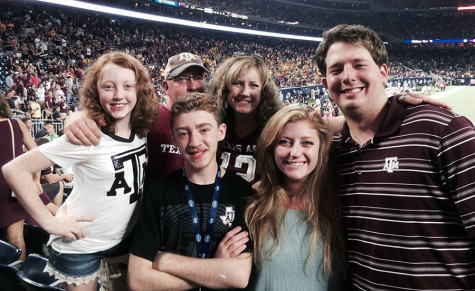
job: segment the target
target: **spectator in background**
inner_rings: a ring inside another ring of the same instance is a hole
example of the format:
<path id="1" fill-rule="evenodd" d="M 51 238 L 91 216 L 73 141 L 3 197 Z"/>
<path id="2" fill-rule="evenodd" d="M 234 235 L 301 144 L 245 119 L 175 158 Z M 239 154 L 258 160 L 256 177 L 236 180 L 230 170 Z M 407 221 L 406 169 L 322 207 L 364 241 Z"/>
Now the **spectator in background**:
<path id="1" fill-rule="evenodd" d="M 39 100 L 39 102 L 41 105 L 42 109 L 46 108 L 45 107 L 45 96 L 46 90 L 45 92 L 44 82 L 41 82 L 36 90 L 36 96 Z"/>
<path id="2" fill-rule="evenodd" d="M 51 166 L 41 171 L 40 181 L 42 185 L 43 190 L 51 201 L 58 207 L 60 207 L 63 201 L 63 197 L 64 187 L 63 181 L 71 183 L 73 179 L 72 173 L 63 173 L 57 174 L 53 173 L 53 167 Z M 49 142 L 49 138 L 44 137 L 35 140 L 38 147 Z"/>
<path id="3" fill-rule="evenodd" d="M 72 77 L 70 73 L 67 73 L 66 79 L 65 82 L 66 100 L 66 104 L 71 104 L 73 101 L 73 85 L 74 83 Z"/>
<path id="4" fill-rule="evenodd" d="M 39 87 L 40 79 L 39 79 L 37 74 L 35 71 L 31 76 L 29 80 L 29 82 L 32 82 L 30 83 L 36 87 L 34 88 L 38 88 Z"/>
<path id="5" fill-rule="evenodd" d="M 5 92 L 7 93 L 11 91 L 13 86 L 14 86 L 13 73 L 12 71 L 9 71 L 7 77 L 5 79 Z"/>
<path id="6" fill-rule="evenodd" d="M 35 139 L 37 139 L 43 137 L 47 137 L 50 141 L 53 140 L 49 138 L 50 134 L 53 135 L 53 139 L 56 138 L 57 138 L 57 136 L 55 132 L 54 126 L 51 120 L 46 120 L 44 123 L 43 128 L 36 133 Z"/>
<path id="7" fill-rule="evenodd" d="M 61 97 L 65 97 L 65 94 L 63 90 L 62 89 L 60 84 L 56 84 L 56 87 L 54 93 L 55 98 L 56 102 L 56 103 L 60 101 L 63 98 Z"/>
<path id="8" fill-rule="evenodd" d="M 33 133 L 33 124 L 30 117 L 24 116 L 26 117 L 22 117 L 21 120 L 24 123 L 30 134 L 31 136 Z"/>
<path id="9" fill-rule="evenodd" d="M 54 107 L 55 102 L 54 101 L 54 95 L 53 91 L 49 90 L 48 92 L 47 90 L 47 95 L 45 98 L 45 110 L 48 117 L 52 115 Z"/>
<path id="10" fill-rule="evenodd" d="M 2 138 L 0 138 L 0 167 L 13 159 L 13 156 L 20 156 L 23 152 L 23 144 L 29 151 L 37 147 L 29 132 L 25 124 L 15 119 L 11 119 L 11 111 L 5 99 L 0 97 L 0 134 Z M 4 173 L 0 173 L 0 228 L 6 228 L 7 241 L 23 250 L 19 260 L 24 260 L 26 256 L 26 247 L 23 234 L 23 227 L 25 220 L 30 218 L 27 212 L 17 200 L 12 195 L 12 190 L 8 185 L 3 174 Z M 39 193 L 39 173 L 34 175 L 33 180 L 38 182 L 37 188 L 33 187 L 32 193 Z M 14 144 L 12 142 L 13 138 Z"/>
<path id="11" fill-rule="evenodd" d="M 55 110 L 53 114 L 53 120 L 57 121 L 61 121 L 65 119 L 66 117 L 63 113 L 62 115 L 60 111 L 60 107 L 61 106 L 57 105 L 53 108 L 55 108 Z"/>
<path id="12" fill-rule="evenodd" d="M 55 127 L 51 121 L 46 121 L 44 127 L 45 128 L 47 133 L 46 137 L 51 141 L 59 137 L 56 132 L 55 129 Z"/>
<path id="13" fill-rule="evenodd" d="M 41 107 L 40 100 L 37 96 L 31 104 L 30 103 L 31 109 L 31 118 L 35 119 L 39 119 L 43 116 L 41 116 Z"/>
<path id="14" fill-rule="evenodd" d="M 59 111 L 60 115 L 66 117 L 68 114 L 68 104 L 66 102 L 66 98 L 65 96 L 61 96 L 59 99 L 59 101 L 57 101 L 55 107 L 58 106 L 59 106 L 60 110 Z M 55 110 L 55 108 L 52 109 Z"/>
<path id="15" fill-rule="evenodd" d="M 16 101 L 19 97 L 20 98 L 16 91 L 17 88 L 16 85 L 13 85 L 10 91 L 5 96 L 7 100 L 7 103 L 10 109 L 15 110 L 16 110 Z"/>

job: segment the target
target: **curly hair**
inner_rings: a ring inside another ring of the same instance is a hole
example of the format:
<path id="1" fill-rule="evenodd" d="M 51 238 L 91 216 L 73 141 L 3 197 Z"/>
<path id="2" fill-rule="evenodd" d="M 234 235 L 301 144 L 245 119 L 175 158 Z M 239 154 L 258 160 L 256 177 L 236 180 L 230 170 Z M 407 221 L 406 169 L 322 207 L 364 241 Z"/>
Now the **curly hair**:
<path id="1" fill-rule="evenodd" d="M 283 107 L 283 103 L 278 98 L 279 92 L 275 83 L 272 78 L 272 74 L 262 59 L 262 58 L 255 56 L 241 55 L 239 56 L 233 56 L 220 65 L 210 82 L 207 92 L 218 100 L 219 105 L 226 109 L 227 99 L 229 89 L 234 81 L 236 81 L 240 74 L 247 71 L 252 68 L 257 69 L 263 82 L 262 86 L 260 102 L 257 109 L 257 122 L 260 124 L 265 124 L 268 119 L 276 112 Z M 226 111 L 226 121 L 232 121 L 233 110 L 229 107 Z"/>
<path id="2" fill-rule="evenodd" d="M 318 67 L 322 75 L 326 77 L 326 61 L 325 61 L 329 48 L 335 43 L 339 42 L 349 44 L 362 46 L 368 50 L 376 64 L 380 67 L 384 64 L 388 64 L 388 54 L 383 42 L 376 32 L 361 25 L 353 25 L 341 24 L 343 25 L 338 25 L 328 30 L 323 33 L 323 40 L 318 46 L 316 54 Z"/>
<path id="3" fill-rule="evenodd" d="M 297 105 L 290 105 L 278 111 L 269 121 L 264 128 L 257 145 L 257 169 L 261 180 L 255 185 L 256 193 L 251 199 L 245 214 L 245 220 L 254 244 L 254 259 L 258 266 L 262 266 L 259 262 L 271 257 L 279 243 L 279 234 L 288 209 L 284 206 L 288 196 L 283 188 L 283 175 L 276 164 L 274 156 L 275 147 L 283 129 L 286 124 L 299 121 L 307 121 L 318 134 L 320 145 L 315 169 L 307 176 L 302 190 L 299 194 L 305 215 L 304 221 L 309 224 L 311 231 L 308 259 L 311 260 L 317 248 L 317 237 L 321 236 L 324 246 L 324 274 L 331 274 L 332 268 L 332 262 L 344 262 L 343 241 L 340 224 L 339 202 L 336 187 L 332 182 L 334 173 L 330 167 L 329 158 L 332 135 L 329 129 L 319 114 L 310 108 Z M 270 251 L 265 253 L 262 246 L 264 241 L 270 234 L 275 243 Z"/>
<path id="4" fill-rule="evenodd" d="M 80 99 L 83 106 L 88 112 L 92 119 L 98 122 L 104 122 L 103 131 L 107 134 L 112 136 L 115 132 L 115 120 L 102 109 L 100 102 L 98 92 L 98 81 L 100 77 L 102 68 L 108 63 L 112 63 L 120 67 L 129 69 L 135 72 L 137 101 L 131 115 L 131 125 L 135 132 L 140 137 L 144 137 L 148 131 L 152 129 L 158 118 L 158 100 L 146 68 L 135 58 L 127 53 L 115 51 L 106 53 L 99 57 L 87 71 L 80 92 Z"/>

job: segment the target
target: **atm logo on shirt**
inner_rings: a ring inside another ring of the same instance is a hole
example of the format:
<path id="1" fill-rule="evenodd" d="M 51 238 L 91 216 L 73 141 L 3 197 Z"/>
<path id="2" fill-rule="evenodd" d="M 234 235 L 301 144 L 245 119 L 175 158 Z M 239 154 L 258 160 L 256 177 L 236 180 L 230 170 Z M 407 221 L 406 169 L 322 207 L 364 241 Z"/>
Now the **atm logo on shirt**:
<path id="1" fill-rule="evenodd" d="M 223 224 L 229 227 L 229 228 L 231 227 L 235 217 L 235 211 L 233 207 L 232 206 L 230 207 L 226 207 L 225 210 L 225 215 L 220 216 L 221 221 L 222 219 Z"/>
<path id="2" fill-rule="evenodd" d="M 144 170 L 146 168 L 147 158 L 147 151 L 145 143 L 144 145 L 136 149 L 112 156 L 111 158 L 115 171 L 115 179 L 110 189 L 107 193 L 107 196 L 116 196 L 118 191 L 126 195 L 130 193 L 130 199 L 129 203 L 132 204 L 140 199 L 143 194 Z"/>
<path id="3" fill-rule="evenodd" d="M 385 164 L 383 168 L 383 170 L 385 170 L 389 173 L 393 173 L 395 169 L 399 169 L 399 161 L 397 161 L 397 157 L 389 157 L 385 159 Z"/>

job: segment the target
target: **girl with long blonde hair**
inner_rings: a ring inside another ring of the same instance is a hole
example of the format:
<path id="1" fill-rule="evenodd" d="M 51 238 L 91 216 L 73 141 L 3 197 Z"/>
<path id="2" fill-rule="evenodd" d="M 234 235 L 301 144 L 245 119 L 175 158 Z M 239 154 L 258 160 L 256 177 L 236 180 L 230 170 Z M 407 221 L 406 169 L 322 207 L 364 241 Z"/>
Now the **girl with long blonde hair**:
<path id="1" fill-rule="evenodd" d="M 257 167 L 260 180 L 255 186 L 256 192 L 246 211 L 245 217 L 254 246 L 254 257 L 257 268 L 257 277 L 253 287 L 257 290 L 336 290 L 338 281 L 333 279 L 340 272 L 343 259 L 343 241 L 340 229 L 340 218 L 338 197 L 333 185 L 332 172 L 329 166 L 329 156 L 332 134 L 320 116 L 310 108 L 291 105 L 280 110 L 268 121 L 262 132 L 257 147 Z"/>

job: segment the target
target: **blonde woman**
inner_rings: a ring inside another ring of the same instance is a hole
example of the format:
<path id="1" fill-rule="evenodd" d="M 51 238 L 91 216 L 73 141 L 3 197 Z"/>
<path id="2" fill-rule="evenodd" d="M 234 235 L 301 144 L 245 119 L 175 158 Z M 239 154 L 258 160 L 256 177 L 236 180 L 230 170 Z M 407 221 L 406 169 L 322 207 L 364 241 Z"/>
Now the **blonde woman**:
<path id="1" fill-rule="evenodd" d="M 270 120 L 264 128 L 257 146 L 258 173 L 261 179 L 255 185 L 256 193 L 252 199 L 245 215 L 254 247 L 254 259 L 257 269 L 256 279 L 252 287 L 256 290 L 338 290 L 343 287 L 334 284 L 343 284 L 340 276 L 343 259 L 343 239 L 340 230 L 340 218 L 337 195 L 333 188 L 328 159 L 332 135 L 327 126 L 319 115 L 309 108 L 293 105 L 280 109 Z"/>
<path id="2" fill-rule="evenodd" d="M 279 93 L 276 85 L 272 78 L 272 74 L 260 56 L 254 55 L 235 55 L 220 65 L 210 83 L 208 90 L 209 95 L 216 97 L 220 105 L 226 109 L 225 122 L 228 128 L 224 141 L 220 142 L 221 154 L 217 157 L 222 167 L 230 171 L 235 172 L 249 182 L 255 181 L 256 160 L 254 154 L 258 138 L 264 125 L 271 116 L 284 105 L 278 98 Z"/>

